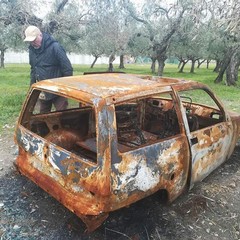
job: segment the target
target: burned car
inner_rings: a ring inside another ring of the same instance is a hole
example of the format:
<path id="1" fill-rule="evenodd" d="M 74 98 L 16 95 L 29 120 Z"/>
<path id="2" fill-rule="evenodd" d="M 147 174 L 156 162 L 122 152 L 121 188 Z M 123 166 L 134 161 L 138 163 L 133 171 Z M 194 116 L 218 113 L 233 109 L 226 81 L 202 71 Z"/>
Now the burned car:
<path id="1" fill-rule="evenodd" d="M 240 115 L 227 111 L 221 102 L 207 86 L 197 82 L 178 79 L 115 73 L 105 73 L 66 77 L 41 81 L 33 85 L 29 91 L 17 124 L 15 135 L 15 140 L 19 147 L 19 154 L 16 160 L 16 165 L 20 172 L 34 182 L 82 219 L 86 225 L 88 231 L 93 231 L 102 224 L 110 212 L 127 206 L 156 192 L 163 194 L 170 203 L 182 193 L 192 188 L 195 183 L 200 181 L 230 157 L 239 138 L 240 132 Z M 39 96 L 43 93 L 50 93 L 66 97 L 68 101 L 68 108 L 58 112 L 53 108 L 50 112 L 41 113 L 39 109 Z"/>

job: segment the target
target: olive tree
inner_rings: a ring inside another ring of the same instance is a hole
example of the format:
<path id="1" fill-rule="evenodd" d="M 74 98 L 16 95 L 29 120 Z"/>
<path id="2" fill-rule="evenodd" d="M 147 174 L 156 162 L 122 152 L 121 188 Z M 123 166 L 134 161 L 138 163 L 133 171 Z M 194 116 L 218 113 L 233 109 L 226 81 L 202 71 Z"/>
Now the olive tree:
<path id="1" fill-rule="evenodd" d="M 205 59 L 209 59 L 208 48 L 211 34 L 210 34 L 208 26 L 208 22 L 204 22 L 198 21 L 199 22 L 194 22 L 193 16 L 189 16 L 184 18 L 180 26 L 172 40 L 169 50 L 169 55 L 172 56 L 177 57 L 179 61 L 179 72 L 183 72 L 184 66 L 185 68 L 186 63 L 191 62 L 190 72 L 194 74 L 195 65 L 197 61 L 199 66 Z"/>
<path id="2" fill-rule="evenodd" d="M 120 68 L 124 68 L 123 61 L 123 55 L 126 54 L 128 43 L 131 37 L 132 33 L 132 21 L 125 12 L 121 1 L 109 0 L 100 1 L 94 0 L 96 1 L 91 1 L 91 8 L 93 13 L 90 18 L 88 24 L 86 28 L 86 32 L 87 36 L 85 41 L 86 51 L 94 56 L 96 61 L 100 55 L 104 55 L 109 57 L 109 66 L 108 71 L 113 71 L 113 63 L 115 59 L 116 55 L 121 55 Z M 92 65 L 94 65 L 94 61 Z"/>
<path id="3" fill-rule="evenodd" d="M 155 69 L 154 64 L 157 60 L 158 64 L 158 70 L 157 74 L 162 76 L 164 67 L 164 63 L 167 58 L 167 51 L 170 45 L 173 36 L 179 27 L 185 12 L 187 9 L 189 4 L 184 1 L 176 1 L 172 4 L 167 4 L 163 1 L 159 0 L 146 0 L 140 10 L 132 8 L 129 1 L 125 0 L 125 5 L 131 17 L 137 22 L 142 24 L 142 31 L 137 35 L 142 35 L 146 40 L 149 44 L 148 51 L 153 62 L 152 66 L 152 70 Z"/>
<path id="4" fill-rule="evenodd" d="M 9 49 L 13 49 L 16 51 L 20 51 L 26 48 L 26 45 L 22 42 L 23 36 L 23 32 L 26 24 L 35 24 L 37 25 L 41 23 L 41 19 L 35 16 L 32 12 L 29 1 L 5 1 L 1 0 L 0 3 L 0 29 L 1 27 L 0 41 L 1 67 L 4 67 L 4 58 L 5 52 Z"/>
<path id="5" fill-rule="evenodd" d="M 224 47 L 222 50 L 221 63 L 219 68 L 219 72 L 217 78 L 215 79 L 215 83 L 221 82 L 226 71 L 226 85 L 236 85 L 236 81 L 238 80 L 238 72 L 240 61 L 239 53 L 240 49 L 240 17 L 239 13 L 240 9 L 240 2 L 234 0 L 224 1 L 218 0 L 220 1 L 215 1 L 215 0 L 208 4 L 212 14 L 212 20 L 214 22 L 216 29 L 219 33 L 220 38 L 224 40 Z"/>
<path id="6" fill-rule="evenodd" d="M 89 6 L 88 1 L 62 0 L 55 0 L 52 6 L 50 11 L 48 13 L 45 18 L 45 23 L 43 27 L 44 31 L 45 31 L 53 35 L 60 43 L 64 45 L 64 47 L 67 51 L 76 53 L 83 52 L 83 48 L 81 43 L 85 37 L 86 34 L 85 29 L 88 22 L 89 17 L 91 13 Z"/>

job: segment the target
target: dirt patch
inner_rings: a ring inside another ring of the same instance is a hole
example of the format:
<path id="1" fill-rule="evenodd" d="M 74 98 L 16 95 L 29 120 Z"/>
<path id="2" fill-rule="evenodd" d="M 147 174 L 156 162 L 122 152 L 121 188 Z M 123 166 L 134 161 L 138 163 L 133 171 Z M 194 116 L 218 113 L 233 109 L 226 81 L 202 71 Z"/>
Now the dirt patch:
<path id="1" fill-rule="evenodd" d="M 231 158 L 202 182 L 198 184 L 189 192 L 181 196 L 170 205 L 163 205 L 160 201 L 159 196 L 156 194 L 132 205 L 128 208 L 125 208 L 112 213 L 102 226 L 93 233 L 89 234 L 85 234 L 85 226 L 80 219 L 25 177 L 18 174 L 13 165 L 16 155 L 16 148 L 13 141 L 12 129 L 6 129 L 4 133 L 0 136 L 0 142 L 1 146 L 0 153 L 0 239 L 53 239 L 112 240 L 123 240 L 127 239 L 140 240 L 202 239 L 222 240 L 240 239 L 240 146 L 237 146 Z"/>

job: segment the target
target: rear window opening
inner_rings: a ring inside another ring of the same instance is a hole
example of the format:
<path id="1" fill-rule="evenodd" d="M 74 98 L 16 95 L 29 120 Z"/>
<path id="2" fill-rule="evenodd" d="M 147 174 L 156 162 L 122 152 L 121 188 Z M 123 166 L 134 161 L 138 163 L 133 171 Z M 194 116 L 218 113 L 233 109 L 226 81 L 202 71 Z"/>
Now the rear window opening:
<path id="1" fill-rule="evenodd" d="M 57 111 L 53 105 L 49 112 L 40 112 L 40 106 L 39 97 L 42 92 L 35 90 L 32 94 L 25 111 L 22 119 L 21 124 L 26 128 L 32 132 L 40 136 L 48 141 L 85 159 L 89 160 L 93 162 L 97 162 L 96 137 L 95 110 L 93 106 L 84 102 L 80 102 L 73 99 L 66 99 L 68 103 L 66 109 Z M 94 147 L 90 147 L 92 143 L 94 143 Z"/>

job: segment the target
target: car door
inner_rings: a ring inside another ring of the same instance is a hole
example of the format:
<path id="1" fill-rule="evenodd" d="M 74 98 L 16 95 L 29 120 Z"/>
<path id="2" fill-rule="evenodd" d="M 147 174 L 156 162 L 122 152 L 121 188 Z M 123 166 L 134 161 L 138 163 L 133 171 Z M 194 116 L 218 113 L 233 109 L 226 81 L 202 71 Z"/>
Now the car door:
<path id="1" fill-rule="evenodd" d="M 114 124 L 116 131 L 116 141 L 112 141 L 112 156 L 118 156 L 118 158 L 112 160 L 112 189 L 118 199 L 115 201 L 122 206 L 130 203 L 147 196 L 159 190 L 163 190 L 167 192 L 169 201 L 171 201 L 181 194 L 186 187 L 189 168 L 190 153 L 188 140 L 183 130 L 179 121 L 179 112 L 170 92 L 166 94 L 160 94 L 136 101 L 135 106 L 133 102 L 123 103 L 115 107 L 116 116 Z"/>
<path id="2" fill-rule="evenodd" d="M 186 130 L 190 143 L 192 160 L 191 165 L 191 177 L 190 186 L 203 179 L 207 176 L 227 159 L 233 134 L 233 127 L 220 102 L 215 98 L 213 94 L 209 94 L 210 92 L 203 89 L 193 89 L 191 90 L 179 92 L 184 120 L 186 124 Z"/>

